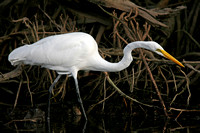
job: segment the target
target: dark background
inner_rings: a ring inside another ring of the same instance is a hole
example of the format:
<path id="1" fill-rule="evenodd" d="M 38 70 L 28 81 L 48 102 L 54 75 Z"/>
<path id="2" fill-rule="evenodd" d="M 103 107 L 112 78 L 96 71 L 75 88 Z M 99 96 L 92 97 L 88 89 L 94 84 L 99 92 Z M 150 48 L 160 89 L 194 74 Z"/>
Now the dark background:
<path id="1" fill-rule="evenodd" d="M 122 50 L 126 44 L 123 39 L 128 42 L 141 40 L 140 36 L 147 35 L 143 40 L 154 40 L 161 44 L 168 52 L 181 61 L 185 60 L 186 68 L 181 68 L 169 62 L 164 62 L 162 58 L 147 51 L 142 50 L 146 58 L 149 67 L 153 75 L 170 115 L 177 118 L 179 111 L 170 111 L 170 108 L 193 110 L 198 110 L 200 105 L 199 94 L 200 90 L 199 78 L 200 74 L 187 66 L 188 65 L 193 66 L 197 71 L 199 68 L 200 51 L 199 40 L 200 33 L 199 16 L 200 4 L 198 0 L 179 0 L 171 1 L 161 0 L 159 3 L 155 1 L 133 1 L 139 6 L 162 13 L 167 13 L 164 15 L 159 15 L 154 18 L 168 27 L 160 26 L 139 15 L 134 17 L 135 13 L 130 13 L 116 7 L 108 7 L 104 2 L 100 3 L 95 0 L 77 0 L 73 1 L 67 0 L 57 0 L 59 1 L 49 0 L 44 1 L 36 0 L 20 0 L 16 1 L 10 0 L 5 0 L 0 3 L 0 29 L 0 70 L 1 74 L 0 89 L 0 106 L 7 109 L 2 111 L 2 116 L 8 115 L 12 110 L 15 102 L 17 99 L 17 105 L 20 109 L 25 108 L 40 107 L 45 109 L 48 97 L 48 89 L 52 81 L 56 76 L 56 72 L 35 66 L 24 66 L 20 75 L 13 78 L 4 79 L 2 74 L 7 74 L 15 69 L 7 60 L 9 53 L 14 49 L 25 44 L 31 44 L 44 37 L 52 35 L 78 31 L 89 33 L 97 40 L 101 54 L 107 60 L 111 62 L 118 62 L 122 57 Z M 110 77 L 117 86 L 125 93 L 131 97 L 147 104 L 156 106 L 156 108 L 151 108 L 140 105 L 123 97 L 118 92 L 112 93 L 116 90 L 105 80 L 105 74 L 101 72 L 86 72 L 80 71 L 78 76 L 81 95 L 86 109 L 90 114 L 123 115 L 147 114 L 160 115 L 164 115 L 163 110 L 151 79 L 141 58 L 140 50 L 135 50 L 133 53 L 134 60 L 130 67 L 120 72 L 114 73 L 109 73 Z M 63 76 L 59 83 L 55 88 L 55 95 L 51 103 L 57 103 L 64 108 L 71 108 L 75 105 L 78 105 L 76 97 L 75 88 L 73 79 Z M 127 26 L 132 32 L 132 39 L 127 31 Z M 118 19 L 120 19 L 126 23 L 120 23 L 116 26 Z M 134 85 L 133 92 L 129 91 L 132 86 L 134 76 Z M 105 102 L 97 103 L 109 96 L 110 96 Z M 98 4 L 102 6 L 110 15 L 101 9 Z M 149 31 L 146 30 L 144 26 L 149 27 Z M 116 29 L 122 39 L 116 34 Z M 121 19 L 120 16 L 124 13 L 125 14 Z M 20 94 L 16 93 L 20 88 Z M 34 98 L 32 102 L 30 95 Z M 136 27 L 134 32 L 133 24 Z M 180 9 L 180 7 L 185 6 L 185 8 Z M 124 19 L 126 15 L 128 19 Z"/>

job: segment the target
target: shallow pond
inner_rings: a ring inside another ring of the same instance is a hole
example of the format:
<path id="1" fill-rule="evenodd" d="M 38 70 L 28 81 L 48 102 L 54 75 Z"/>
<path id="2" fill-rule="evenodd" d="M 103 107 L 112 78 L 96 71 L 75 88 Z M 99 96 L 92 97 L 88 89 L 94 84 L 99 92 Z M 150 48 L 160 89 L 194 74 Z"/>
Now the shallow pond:
<path id="1" fill-rule="evenodd" d="M 36 122 L 32 120 L 28 121 L 9 121 L 6 125 L 5 120 L 1 121 L 2 125 L 3 125 L 0 130 L 2 132 L 35 132 L 39 133 L 48 132 L 50 131 L 56 133 L 66 133 L 64 132 L 73 133 L 78 133 L 82 132 L 89 133 L 112 133 L 135 132 L 141 132 L 139 133 L 148 132 L 166 132 L 166 133 L 170 132 L 180 133 L 178 132 L 196 133 L 200 132 L 200 122 L 198 118 L 199 117 L 183 119 L 181 118 L 180 117 L 181 121 L 170 120 L 166 120 L 163 116 L 155 118 L 156 117 L 132 116 L 134 117 L 114 116 L 94 116 L 89 114 L 88 116 L 88 120 L 89 121 L 85 122 L 84 118 L 79 117 L 68 116 L 62 113 L 57 113 L 59 114 L 53 114 L 51 115 L 50 126 L 48 126 L 47 122 Z"/>

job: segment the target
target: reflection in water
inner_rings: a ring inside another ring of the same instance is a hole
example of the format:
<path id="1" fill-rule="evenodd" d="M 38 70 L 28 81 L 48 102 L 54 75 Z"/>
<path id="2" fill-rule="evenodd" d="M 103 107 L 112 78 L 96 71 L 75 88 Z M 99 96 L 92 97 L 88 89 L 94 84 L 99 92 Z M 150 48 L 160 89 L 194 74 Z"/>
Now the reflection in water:
<path id="1" fill-rule="evenodd" d="M 156 118 L 150 117 L 150 118 L 138 116 L 136 117 L 123 117 L 117 116 L 119 117 L 113 116 L 94 116 L 88 115 L 88 121 L 86 122 L 84 118 L 81 118 L 81 116 L 73 117 L 75 116 L 69 116 L 61 114 L 51 114 L 50 132 L 59 133 L 67 132 L 68 133 L 75 133 L 73 132 L 82 133 L 113 133 L 134 132 L 167 132 L 165 133 L 172 132 L 186 132 L 190 133 L 195 132 L 200 132 L 200 130 L 199 119 L 191 120 L 193 119 L 187 119 L 177 122 L 172 120 L 168 121 L 163 118 L 164 117 Z M 48 132 L 48 124 L 36 123 L 29 121 L 14 121 L 3 127 L 0 131 L 5 132 L 12 131 L 41 132 Z"/>
<path id="2" fill-rule="evenodd" d="M 89 120 L 88 118 L 87 124 L 84 118 L 78 117 L 66 117 L 64 118 L 60 121 L 56 120 L 56 119 L 52 120 L 51 124 L 52 132 L 76 132 L 81 133 L 79 132 L 94 133 L 99 133 L 97 132 L 104 133 L 114 133 L 133 132 L 169 132 L 180 131 L 195 132 L 199 132 L 200 130 L 200 126 L 198 123 L 195 125 L 184 125 L 186 124 L 181 125 L 178 123 L 174 121 L 167 121 L 163 119 L 158 120 L 155 120 L 147 118 L 137 117 L 139 118 L 131 117 L 116 117 L 106 116 L 102 117 L 98 116 L 93 117 L 88 115 Z"/>

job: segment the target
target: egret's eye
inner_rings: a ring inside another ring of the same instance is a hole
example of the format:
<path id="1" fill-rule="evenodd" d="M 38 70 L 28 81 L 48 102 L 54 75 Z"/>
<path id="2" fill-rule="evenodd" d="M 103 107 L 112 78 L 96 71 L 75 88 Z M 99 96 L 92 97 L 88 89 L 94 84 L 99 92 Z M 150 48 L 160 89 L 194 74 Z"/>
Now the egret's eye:
<path id="1" fill-rule="evenodd" d="M 162 49 L 156 49 L 156 51 L 162 53 L 161 50 Z"/>

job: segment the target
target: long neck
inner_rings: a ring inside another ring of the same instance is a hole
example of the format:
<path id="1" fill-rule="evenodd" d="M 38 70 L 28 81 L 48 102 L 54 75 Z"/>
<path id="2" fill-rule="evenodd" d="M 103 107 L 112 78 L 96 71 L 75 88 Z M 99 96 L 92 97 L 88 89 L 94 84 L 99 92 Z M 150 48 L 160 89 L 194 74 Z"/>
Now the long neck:
<path id="1" fill-rule="evenodd" d="M 105 60 L 99 56 L 98 60 L 97 58 L 96 60 L 98 65 L 94 68 L 93 66 L 93 70 L 99 71 L 103 71 L 112 72 L 120 71 L 128 67 L 131 63 L 133 59 L 131 54 L 133 49 L 139 48 L 143 48 L 144 46 L 148 49 L 149 42 L 148 44 L 148 42 L 144 42 L 136 41 L 138 42 L 133 42 L 128 44 L 124 49 L 123 51 L 124 55 L 121 61 L 117 63 L 111 63 Z"/>

